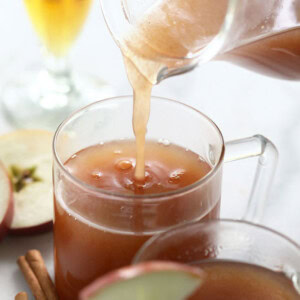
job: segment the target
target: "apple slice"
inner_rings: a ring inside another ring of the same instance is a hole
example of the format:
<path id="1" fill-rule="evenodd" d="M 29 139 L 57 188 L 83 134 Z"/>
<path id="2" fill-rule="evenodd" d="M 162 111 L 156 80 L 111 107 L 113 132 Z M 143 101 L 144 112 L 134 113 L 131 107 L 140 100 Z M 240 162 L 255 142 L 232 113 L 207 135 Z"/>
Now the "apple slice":
<path id="1" fill-rule="evenodd" d="M 129 266 L 112 272 L 98 279 L 82 290 L 79 296 L 79 300 L 115 300 L 119 299 L 124 300 L 185 300 L 200 288 L 206 274 L 198 268 L 192 267 L 177 263 L 158 261 L 139 263 L 138 265 Z"/>
<path id="2" fill-rule="evenodd" d="M 1 162 L 0 165 L 0 240 L 2 239 L 8 230 L 11 224 L 13 216 L 13 198 L 12 185 L 7 172 L 5 168 Z"/>
<path id="3" fill-rule="evenodd" d="M 13 185 L 14 211 L 13 221 L 10 227 L 10 233 L 17 234 L 24 234 L 39 233 L 48 230 L 52 228 L 53 212 L 52 174 L 52 142 L 53 132 L 38 130 L 19 130 L 0 136 L 0 158 L 4 164 L 10 176 Z"/>

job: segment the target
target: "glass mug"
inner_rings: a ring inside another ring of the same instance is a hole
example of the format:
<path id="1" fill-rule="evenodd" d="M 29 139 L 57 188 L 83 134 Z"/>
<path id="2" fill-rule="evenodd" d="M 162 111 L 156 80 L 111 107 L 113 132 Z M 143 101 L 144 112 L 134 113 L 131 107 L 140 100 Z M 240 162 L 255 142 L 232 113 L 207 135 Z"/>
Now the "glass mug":
<path id="1" fill-rule="evenodd" d="M 187 224 L 171 229 L 153 237 L 145 243 L 135 256 L 133 263 L 155 260 L 169 260 L 198 266 L 208 273 L 206 279 L 196 294 L 190 299 L 276 299 L 293 300 L 300 299 L 300 246 L 285 236 L 268 228 L 245 221 L 220 219 L 218 220 L 209 220 L 208 222 Z"/>
<path id="2" fill-rule="evenodd" d="M 296 80 L 300 79 L 299 65 L 300 61 L 300 48 L 299 44 L 300 32 L 300 0 L 250 0 L 166 0 L 162 1 L 154 0 L 139 1 L 135 0 L 122 0 L 114 1 L 100 0 L 104 17 L 111 33 L 117 43 L 122 49 L 124 55 L 133 52 L 130 58 L 145 76 L 154 84 L 169 76 L 179 74 L 191 70 L 197 65 L 213 59 L 225 60 L 267 75 L 285 79 Z M 140 58 L 148 60 L 146 66 L 152 70 L 158 68 L 154 78 L 147 74 L 148 70 L 140 68 Z M 127 40 L 128 33 L 134 33 L 133 43 Z M 139 40 L 141 44 L 132 44 Z M 151 50 L 146 53 L 147 46 Z"/>
<path id="3" fill-rule="evenodd" d="M 64 164 L 73 154 L 89 146 L 122 139 L 134 139 L 132 127 L 132 96 L 124 96 L 98 101 L 77 111 L 61 124 L 55 134 L 53 147 L 54 155 L 54 187 L 55 205 L 54 240 L 55 280 L 59 296 L 64 300 L 75 299 L 80 289 L 99 276 L 109 271 L 129 264 L 135 254 L 145 241 L 154 234 L 164 231 L 171 227 L 188 222 L 218 218 L 220 206 L 222 169 L 224 162 L 257 156 L 258 160 L 257 171 L 249 201 L 246 217 L 259 219 L 272 181 L 277 158 L 277 150 L 271 142 L 262 136 L 255 136 L 225 143 L 218 127 L 207 117 L 193 108 L 176 101 L 155 97 L 151 98 L 151 113 L 148 126 L 147 139 L 158 141 L 162 139 L 192 151 L 202 157 L 212 168 L 208 174 L 193 184 L 171 192 L 149 195 L 126 195 L 94 187 L 83 182 L 69 173 Z"/>

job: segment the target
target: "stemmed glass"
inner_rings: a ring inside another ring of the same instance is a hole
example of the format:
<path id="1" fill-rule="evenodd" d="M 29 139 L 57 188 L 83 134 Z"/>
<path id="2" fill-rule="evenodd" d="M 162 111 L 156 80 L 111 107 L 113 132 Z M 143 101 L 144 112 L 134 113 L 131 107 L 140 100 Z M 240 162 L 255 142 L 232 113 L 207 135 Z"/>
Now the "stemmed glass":
<path id="1" fill-rule="evenodd" d="M 74 73 L 70 68 L 67 59 L 67 55 L 78 35 L 88 15 L 93 0 L 24 0 L 25 7 L 32 24 L 43 46 L 42 50 L 44 58 L 44 63 L 42 68 L 31 68 L 22 72 L 16 76 L 5 85 L 2 91 L 2 104 L 5 115 L 9 121 L 18 127 L 34 127 L 52 129 L 56 128 L 61 121 L 75 109 L 86 104 L 86 101 L 104 96 L 111 95 L 110 87 L 101 80 L 90 76 L 85 76 Z"/>

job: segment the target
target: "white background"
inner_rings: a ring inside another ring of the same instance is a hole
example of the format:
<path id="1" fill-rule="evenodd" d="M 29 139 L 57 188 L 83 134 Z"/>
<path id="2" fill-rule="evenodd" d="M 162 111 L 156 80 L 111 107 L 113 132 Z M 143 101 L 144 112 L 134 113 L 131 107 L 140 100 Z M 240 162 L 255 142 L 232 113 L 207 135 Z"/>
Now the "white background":
<path id="1" fill-rule="evenodd" d="M 299 195 L 300 181 L 300 84 L 296 82 L 281 81 L 262 76 L 223 62 L 211 62 L 187 74 L 166 80 L 154 88 L 153 94 L 175 99 L 191 105 L 205 113 L 215 121 L 220 128 L 226 140 L 249 136 L 260 133 L 272 140 L 279 150 L 280 156 L 274 183 L 262 223 L 286 234 L 300 244 L 300 199 Z M 106 29 L 97 0 L 93 6 L 87 22 L 79 38 L 72 49 L 70 57 L 72 65 L 76 68 L 96 75 L 104 79 L 113 86 L 117 95 L 132 93 L 124 71 L 120 53 Z M 0 3 L 0 83 L 2 87 L 8 77 L 19 72 L 34 59 L 39 59 L 39 44 L 26 15 L 22 1 L 2 1 Z M 0 244 L 0 300 L 12 299 L 18 291 L 28 290 L 15 262 L 18 256 L 23 254 L 30 248 L 39 248 L 45 258 L 51 274 L 53 274 L 52 247 L 52 234 L 48 233 L 39 236 L 27 237 L 7 237 Z M 249 189 L 253 176 L 255 161 L 251 160 L 225 165 L 224 172 L 222 210 L 222 217 L 237 217 L 241 215 L 247 201 Z M 0 113 L 0 133 L 8 132 L 11 128 Z"/>

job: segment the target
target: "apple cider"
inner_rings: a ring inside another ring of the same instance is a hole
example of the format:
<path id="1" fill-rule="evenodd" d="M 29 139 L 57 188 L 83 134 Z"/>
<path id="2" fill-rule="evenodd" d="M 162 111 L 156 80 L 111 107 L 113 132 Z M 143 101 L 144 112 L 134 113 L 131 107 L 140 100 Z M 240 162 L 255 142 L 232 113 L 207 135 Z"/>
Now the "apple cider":
<path id="1" fill-rule="evenodd" d="M 213 261 L 201 262 L 196 264 L 205 272 L 206 276 L 202 286 L 189 300 L 199 300 L 203 299 L 214 300 L 299 300 L 300 296 L 293 285 L 292 280 L 282 273 L 277 272 L 258 266 L 250 264 L 232 261 L 212 260 Z"/>
<path id="2" fill-rule="evenodd" d="M 123 140 L 90 146 L 72 155 L 66 162 L 64 166 L 69 173 L 89 187 L 90 191 L 86 193 L 83 189 L 77 189 L 75 184 L 71 184 L 62 177 L 57 188 L 55 206 L 54 242 L 55 246 L 55 280 L 57 289 L 61 299 L 76 299 L 78 292 L 85 286 L 97 277 L 117 268 L 130 264 L 134 255 L 144 242 L 153 234 L 185 221 L 215 218 L 219 216 L 219 180 L 216 181 L 217 186 L 210 184 L 200 189 L 195 189 L 191 192 L 184 192 L 184 188 L 192 189 L 192 185 L 207 175 L 213 167 L 197 154 L 187 149 L 171 144 L 167 140 L 146 142 L 145 153 L 145 177 L 141 180 L 136 179 L 134 174 L 136 161 L 135 154 L 135 142 L 131 140 Z M 103 191 L 103 200 L 100 195 L 94 196 L 91 187 L 98 191 Z M 127 204 L 122 200 L 113 197 L 120 194 L 125 198 Z M 151 202 L 147 203 L 147 195 L 151 196 Z M 164 199 L 165 195 L 170 197 Z"/>

